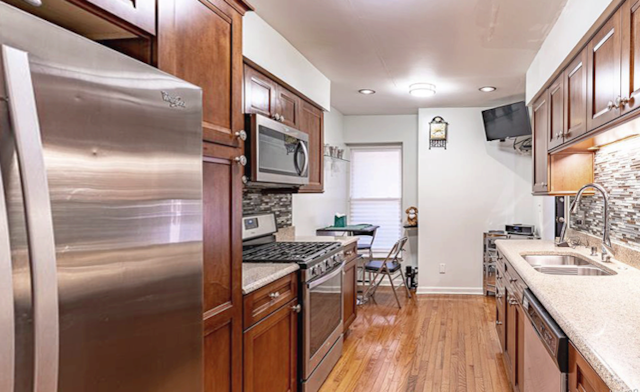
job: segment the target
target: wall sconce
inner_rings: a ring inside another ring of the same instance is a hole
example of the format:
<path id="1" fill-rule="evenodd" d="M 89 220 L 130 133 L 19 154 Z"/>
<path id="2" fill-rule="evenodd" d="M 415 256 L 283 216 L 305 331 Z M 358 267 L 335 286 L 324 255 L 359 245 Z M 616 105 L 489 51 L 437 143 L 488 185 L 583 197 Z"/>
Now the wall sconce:
<path id="1" fill-rule="evenodd" d="M 446 151 L 448 136 L 448 124 L 441 116 L 436 116 L 429 124 L 429 134 L 430 144 L 429 149 L 434 148 L 444 148 Z"/>

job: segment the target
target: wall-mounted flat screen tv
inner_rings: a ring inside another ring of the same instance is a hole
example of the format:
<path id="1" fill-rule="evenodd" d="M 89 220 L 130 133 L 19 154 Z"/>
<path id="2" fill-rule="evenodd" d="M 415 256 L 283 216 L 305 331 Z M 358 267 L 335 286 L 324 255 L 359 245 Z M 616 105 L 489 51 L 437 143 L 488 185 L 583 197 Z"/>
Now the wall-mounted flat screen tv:
<path id="1" fill-rule="evenodd" d="M 515 137 L 522 136 L 531 135 L 531 127 L 528 110 L 524 101 L 487 110 L 482 112 L 487 141 L 498 140 L 504 140 Z"/>

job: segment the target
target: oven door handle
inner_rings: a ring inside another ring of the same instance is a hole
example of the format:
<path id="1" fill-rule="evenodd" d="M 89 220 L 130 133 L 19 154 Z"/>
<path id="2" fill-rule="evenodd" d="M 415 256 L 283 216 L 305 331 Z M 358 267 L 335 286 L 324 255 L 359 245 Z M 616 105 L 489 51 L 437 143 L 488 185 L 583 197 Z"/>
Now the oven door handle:
<path id="1" fill-rule="evenodd" d="M 343 261 L 339 266 L 340 267 L 335 268 L 331 273 L 321 277 L 318 279 L 307 283 L 307 285 L 308 289 L 312 289 L 324 283 L 340 274 L 341 274 L 343 268 L 345 264 Z"/>

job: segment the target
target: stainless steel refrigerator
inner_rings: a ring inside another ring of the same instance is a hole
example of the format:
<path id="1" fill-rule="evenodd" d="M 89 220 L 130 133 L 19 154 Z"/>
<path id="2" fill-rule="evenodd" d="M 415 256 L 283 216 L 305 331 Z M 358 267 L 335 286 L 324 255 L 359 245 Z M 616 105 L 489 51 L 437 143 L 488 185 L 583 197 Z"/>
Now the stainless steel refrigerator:
<path id="1" fill-rule="evenodd" d="M 202 390 L 202 232 L 201 89 L 0 2 L 0 177 L 0 392 L 197 392 Z"/>

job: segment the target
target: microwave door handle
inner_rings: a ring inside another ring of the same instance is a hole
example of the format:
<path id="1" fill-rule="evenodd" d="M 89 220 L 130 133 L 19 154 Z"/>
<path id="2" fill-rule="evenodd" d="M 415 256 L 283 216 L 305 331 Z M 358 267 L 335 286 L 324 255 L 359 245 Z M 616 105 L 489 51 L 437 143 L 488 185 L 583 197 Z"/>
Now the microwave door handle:
<path id="1" fill-rule="evenodd" d="M 3 44 L 2 53 L 10 116 L 16 143 L 17 153 L 22 179 L 26 217 L 33 289 L 34 345 L 34 390 L 38 392 L 57 392 L 59 368 L 59 310 L 55 244 L 51 205 L 38 116 L 28 53 Z"/>
<path id="2" fill-rule="evenodd" d="M 304 175 L 307 171 L 309 163 L 309 153 L 308 149 L 306 145 L 303 141 L 300 141 L 300 145 L 304 154 L 305 158 L 303 167 L 300 173 L 300 175 Z"/>
<path id="3" fill-rule="evenodd" d="M 1 169 L 0 172 L 0 338 L 3 342 L 0 346 L 0 391 L 14 391 L 15 354 L 15 338 L 14 305 L 11 250 L 10 245 L 9 230 Z"/>
<path id="4" fill-rule="evenodd" d="M 301 149 L 300 147 L 301 143 L 300 141 L 296 147 L 295 152 L 293 156 L 294 166 L 296 171 L 298 175 L 302 175 L 303 171 L 298 163 L 298 156 Z"/>
<path id="5" fill-rule="evenodd" d="M 324 283 L 342 273 L 343 268 L 346 262 L 342 262 L 339 266 L 334 269 L 334 271 L 327 275 L 323 276 L 316 280 L 312 281 L 308 283 L 307 284 L 308 289 L 312 289 Z"/>

